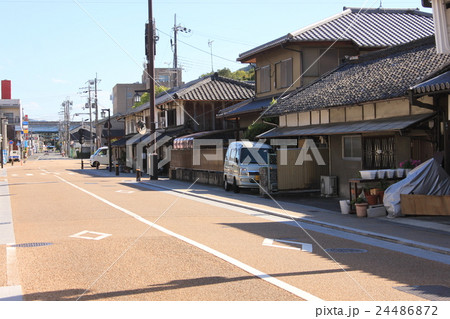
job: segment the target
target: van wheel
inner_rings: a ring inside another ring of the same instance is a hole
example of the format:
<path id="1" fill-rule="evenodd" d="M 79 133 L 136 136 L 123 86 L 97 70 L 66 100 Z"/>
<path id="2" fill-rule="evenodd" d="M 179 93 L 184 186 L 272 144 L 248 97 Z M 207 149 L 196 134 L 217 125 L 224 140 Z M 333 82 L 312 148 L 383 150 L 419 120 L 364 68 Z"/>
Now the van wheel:
<path id="1" fill-rule="evenodd" d="M 235 193 L 239 193 L 240 191 L 240 189 L 236 182 L 236 179 L 234 179 L 233 182 L 233 192 Z"/>
<path id="2" fill-rule="evenodd" d="M 231 187 L 231 186 L 227 181 L 225 176 L 224 178 L 224 190 L 226 191 L 230 191 Z"/>
<path id="3" fill-rule="evenodd" d="M 94 167 L 97 169 L 99 169 L 100 165 L 100 163 L 98 162 L 94 162 Z"/>

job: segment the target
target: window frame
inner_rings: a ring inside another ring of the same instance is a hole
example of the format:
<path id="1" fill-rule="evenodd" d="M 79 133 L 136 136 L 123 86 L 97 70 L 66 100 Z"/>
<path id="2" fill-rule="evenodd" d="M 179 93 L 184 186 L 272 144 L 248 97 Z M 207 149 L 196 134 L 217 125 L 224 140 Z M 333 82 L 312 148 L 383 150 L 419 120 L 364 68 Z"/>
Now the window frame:
<path id="1" fill-rule="evenodd" d="M 291 86 L 293 82 L 293 61 L 292 57 L 287 59 L 283 60 L 275 64 L 275 87 L 280 89 L 283 88 L 287 88 Z"/>
<path id="2" fill-rule="evenodd" d="M 362 146 L 363 148 L 362 141 L 362 136 L 360 135 L 344 135 L 341 140 L 342 142 L 342 158 L 343 160 L 356 161 L 361 161 L 362 159 Z M 353 139 L 359 139 L 359 143 L 360 155 L 359 157 L 355 156 L 353 156 Z M 348 138 L 352 139 L 351 146 L 352 147 L 350 156 L 346 156 L 345 147 L 346 146 L 345 139 Z"/>
<path id="3" fill-rule="evenodd" d="M 270 64 L 259 68 L 259 88 L 258 86 L 259 93 L 263 93 L 270 92 L 271 90 L 271 66 Z"/>

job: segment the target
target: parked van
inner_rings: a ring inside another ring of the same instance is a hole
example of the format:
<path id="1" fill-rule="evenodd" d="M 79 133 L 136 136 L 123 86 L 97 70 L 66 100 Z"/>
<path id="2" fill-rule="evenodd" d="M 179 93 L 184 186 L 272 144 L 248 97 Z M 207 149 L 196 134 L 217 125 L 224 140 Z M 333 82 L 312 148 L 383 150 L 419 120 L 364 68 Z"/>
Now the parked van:
<path id="1" fill-rule="evenodd" d="M 106 146 L 104 147 L 100 147 L 94 154 L 90 156 L 90 164 L 92 167 L 96 167 L 102 165 L 109 165 L 109 156 L 108 147 Z"/>
<path id="2" fill-rule="evenodd" d="M 259 171 L 260 167 L 268 165 L 268 153 L 272 151 L 272 147 L 266 144 L 255 142 L 245 141 L 231 142 L 225 155 L 224 166 L 224 190 L 229 191 L 232 187 L 234 192 L 239 192 L 240 188 L 259 188 L 258 184 L 259 180 Z"/>

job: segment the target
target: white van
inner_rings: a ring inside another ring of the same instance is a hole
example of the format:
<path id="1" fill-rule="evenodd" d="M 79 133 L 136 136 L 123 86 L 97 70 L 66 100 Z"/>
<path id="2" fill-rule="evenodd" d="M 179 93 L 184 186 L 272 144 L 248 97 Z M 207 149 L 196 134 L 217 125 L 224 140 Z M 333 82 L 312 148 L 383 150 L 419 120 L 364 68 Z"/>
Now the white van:
<path id="1" fill-rule="evenodd" d="M 239 192 L 240 188 L 259 188 L 258 184 L 259 180 L 259 171 L 260 167 L 268 165 L 268 155 L 272 150 L 272 146 L 258 142 L 242 141 L 230 143 L 225 156 L 224 165 L 224 190 L 229 191 L 232 187 L 234 192 Z"/>
<path id="2" fill-rule="evenodd" d="M 94 154 L 90 156 L 90 164 L 92 167 L 96 167 L 102 165 L 109 165 L 109 156 L 108 147 L 106 146 L 104 147 L 100 147 Z"/>

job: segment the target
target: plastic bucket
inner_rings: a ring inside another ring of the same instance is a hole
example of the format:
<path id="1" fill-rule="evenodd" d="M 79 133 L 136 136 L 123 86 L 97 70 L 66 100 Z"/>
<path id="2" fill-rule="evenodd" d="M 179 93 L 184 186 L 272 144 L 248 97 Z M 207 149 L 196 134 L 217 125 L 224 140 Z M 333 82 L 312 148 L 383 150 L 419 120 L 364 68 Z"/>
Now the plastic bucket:
<path id="1" fill-rule="evenodd" d="M 339 203 L 340 203 L 341 213 L 344 214 L 349 214 L 350 210 L 350 208 L 349 201 L 347 200 L 340 200 Z"/>

